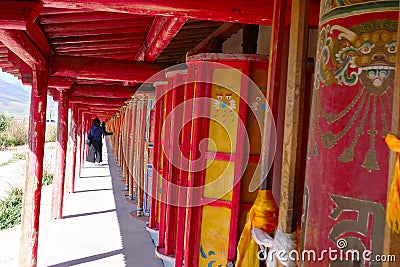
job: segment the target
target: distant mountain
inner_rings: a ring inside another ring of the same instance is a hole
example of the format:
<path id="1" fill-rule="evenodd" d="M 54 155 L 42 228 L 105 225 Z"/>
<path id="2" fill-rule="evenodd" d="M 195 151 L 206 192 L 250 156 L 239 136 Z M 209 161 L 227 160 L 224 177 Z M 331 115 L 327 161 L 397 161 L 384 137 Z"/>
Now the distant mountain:
<path id="1" fill-rule="evenodd" d="M 10 115 L 25 116 L 29 115 L 30 98 L 30 94 L 31 88 L 24 86 L 20 83 L 12 83 L 5 81 L 0 78 L 0 112 L 2 112 Z"/>
<path id="2" fill-rule="evenodd" d="M 0 76 L 0 113 L 4 113 L 7 115 L 19 117 L 25 117 L 29 116 L 30 107 L 31 89 L 29 86 L 25 86 L 19 81 L 14 82 L 10 82 L 5 80 Z M 57 115 L 57 107 L 51 97 L 48 97 L 47 110 L 47 119 L 56 119 Z"/>

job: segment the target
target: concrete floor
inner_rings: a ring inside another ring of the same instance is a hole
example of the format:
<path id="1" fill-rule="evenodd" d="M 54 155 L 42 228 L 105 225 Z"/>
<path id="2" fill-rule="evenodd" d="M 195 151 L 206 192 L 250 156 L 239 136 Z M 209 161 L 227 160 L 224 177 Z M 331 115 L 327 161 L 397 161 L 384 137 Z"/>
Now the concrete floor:
<path id="1" fill-rule="evenodd" d="M 130 218 L 130 212 L 134 210 L 135 206 L 126 202 L 122 192 L 123 186 L 121 182 L 118 168 L 113 160 L 112 152 L 103 149 L 103 166 L 85 166 L 82 171 L 81 178 L 75 180 L 75 193 L 65 195 L 63 213 L 63 220 L 49 220 L 50 204 L 49 192 L 46 199 L 42 196 L 40 229 L 39 238 L 38 266 L 50 266 L 54 267 L 73 266 L 92 266 L 111 267 L 126 266 L 155 267 L 162 266 L 161 260 L 155 258 L 154 245 L 145 229 L 145 222 Z M 13 251 L 5 252 L 8 241 L 19 239 L 19 226 L 15 229 L 5 230 L 9 233 L 0 233 L 0 266 L 17 266 L 18 253 L 16 250 L 19 245 L 11 244 Z"/>

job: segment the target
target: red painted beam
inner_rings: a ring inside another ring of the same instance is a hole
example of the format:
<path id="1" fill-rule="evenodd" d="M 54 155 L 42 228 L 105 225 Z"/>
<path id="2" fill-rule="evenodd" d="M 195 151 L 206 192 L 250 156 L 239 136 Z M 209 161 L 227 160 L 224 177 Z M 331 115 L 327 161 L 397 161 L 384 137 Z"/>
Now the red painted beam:
<path id="1" fill-rule="evenodd" d="M 140 36 L 141 36 L 145 37 L 148 30 L 148 26 L 136 26 L 138 27 L 124 28 L 103 28 L 91 30 L 88 30 L 83 27 L 74 30 L 68 31 L 50 32 L 46 33 L 47 37 L 50 38 L 75 37 L 84 36 L 102 35 L 105 34 L 116 34 L 114 35 L 125 34 L 134 33 Z"/>
<path id="2" fill-rule="evenodd" d="M 99 113 L 94 113 L 92 114 L 94 118 L 97 117 L 102 121 L 107 121 L 108 119 L 109 118 L 115 115 L 116 113 L 105 114 Z"/>
<path id="3" fill-rule="evenodd" d="M 33 77 L 32 79 L 32 74 L 26 75 L 27 74 L 22 74 L 21 80 L 23 85 L 31 86 L 32 85 Z"/>
<path id="4" fill-rule="evenodd" d="M 65 177 L 66 155 L 67 150 L 68 128 L 68 109 L 69 105 L 68 100 L 68 94 L 63 91 L 59 91 L 58 111 L 57 134 L 56 161 L 57 166 L 53 183 L 52 200 L 52 207 L 51 214 L 52 218 L 57 219 L 62 219 L 63 201 L 64 193 Z"/>
<path id="5" fill-rule="evenodd" d="M 73 85 L 71 88 L 71 96 L 90 97 L 96 97 L 119 98 L 125 98 L 123 99 L 129 98 L 137 91 L 137 87 L 120 86 L 98 85 Z"/>
<path id="6" fill-rule="evenodd" d="M 79 36 L 65 37 L 55 38 L 51 39 L 51 41 L 52 45 L 56 46 L 57 45 L 78 44 L 91 43 L 95 42 L 110 41 L 114 41 L 133 40 L 131 41 L 139 40 L 143 40 L 143 36 L 133 33 L 127 33 L 123 34 L 103 34 L 88 36 Z"/>
<path id="7" fill-rule="evenodd" d="M 100 50 L 98 51 L 94 50 L 86 51 L 82 51 L 62 52 L 58 53 L 58 55 L 63 56 L 84 57 L 106 58 L 115 59 L 130 59 L 131 63 L 133 58 L 137 51 L 137 49 L 133 49 L 129 48 L 130 49 L 116 49 Z"/>
<path id="8" fill-rule="evenodd" d="M 22 1 L 14 1 L 2 0 L 0 3 L 0 29 L 26 30 L 27 24 L 32 24 L 39 15 L 42 9 L 42 2 Z"/>
<path id="9" fill-rule="evenodd" d="M 33 23 L 28 23 L 26 29 L 26 33 L 32 41 L 38 48 L 43 55 L 47 56 L 50 54 L 51 50 L 50 45 L 47 39 L 42 31 L 38 25 L 39 24 Z"/>
<path id="10" fill-rule="evenodd" d="M 70 89 L 72 85 L 75 81 L 75 79 L 66 77 L 58 77 L 52 76 L 54 77 L 49 77 L 48 83 L 48 87 L 50 87 L 60 89 L 66 89 L 64 90 Z"/>
<path id="11" fill-rule="evenodd" d="M 106 12 L 80 12 L 78 13 L 74 13 L 64 14 L 61 16 L 58 14 L 51 14 L 40 16 L 38 20 L 41 25 L 46 24 L 74 23 L 77 22 L 81 23 L 85 23 L 89 21 L 111 21 L 122 20 L 144 18 L 144 16 L 140 16 L 130 14 L 126 14 Z"/>
<path id="12" fill-rule="evenodd" d="M 83 107 L 87 107 L 89 111 L 90 110 L 96 110 L 109 111 L 120 110 L 122 105 L 118 104 L 112 104 L 105 106 L 101 106 L 97 105 L 89 104 L 86 105 L 82 104 Z"/>
<path id="13" fill-rule="evenodd" d="M 49 74 L 52 76 L 71 77 L 86 79 L 106 80 L 113 81 L 129 81 L 138 83 L 146 81 L 150 77 L 162 69 L 162 68 L 156 65 L 140 62 L 136 62 L 125 60 L 103 59 L 98 58 L 82 57 L 60 56 L 52 56 L 50 63 L 50 70 Z"/>
<path id="14" fill-rule="evenodd" d="M 115 105 L 122 105 L 124 104 L 126 99 L 112 99 L 97 97 L 70 97 L 70 103 L 76 103 L 84 105 L 86 104 L 89 105 L 102 105 L 106 106 Z"/>
<path id="15" fill-rule="evenodd" d="M 143 31 L 147 32 L 149 28 L 152 21 L 152 17 L 139 17 L 135 19 L 123 20 L 116 20 L 104 22 L 105 21 L 86 21 L 83 26 L 81 22 L 72 22 L 56 24 L 46 24 L 42 26 L 43 30 L 47 33 L 68 32 L 93 31 L 105 29 L 133 28 L 141 29 Z"/>
<path id="16" fill-rule="evenodd" d="M 13 52 L 9 51 L 8 54 L 8 61 L 13 64 L 16 68 L 18 68 L 20 73 L 23 74 L 27 74 L 32 75 L 32 69 L 23 61 L 16 55 Z"/>
<path id="17" fill-rule="evenodd" d="M 149 36 L 146 39 L 146 47 L 148 47 L 144 52 L 144 62 L 153 62 L 158 56 L 167 46 L 180 30 L 187 20 L 186 18 L 177 18 L 169 17 L 165 19 L 163 24 L 160 30 L 155 34 Z M 150 42 L 147 42 L 148 38 Z"/>
<path id="18" fill-rule="evenodd" d="M 233 0 L 224 0 L 216 1 L 212 0 L 196 1 L 178 0 L 170 1 L 156 0 L 152 1 L 138 0 L 133 1 L 119 0 L 89 0 L 85 1 L 71 0 L 43 0 L 44 7 L 80 9 L 83 8 L 100 11 L 118 12 L 154 16 L 158 15 L 179 17 L 203 20 L 208 20 L 245 23 L 254 24 L 271 25 L 272 12 L 273 6 L 273 1 L 247 0 L 249 1 Z"/>
<path id="19" fill-rule="evenodd" d="M 110 114 L 114 114 L 118 112 L 119 110 L 119 108 L 112 108 L 114 109 L 109 108 L 105 109 L 99 108 L 100 109 L 94 108 L 89 108 L 89 110 L 91 113 L 95 113 Z"/>
<path id="20" fill-rule="evenodd" d="M 118 112 L 116 111 L 109 111 L 93 110 L 88 111 L 92 114 L 96 115 L 111 116 L 116 114 Z"/>
<path id="21" fill-rule="evenodd" d="M 76 52 L 81 53 L 90 52 L 88 53 L 97 52 L 99 53 L 112 51 L 115 52 L 135 52 L 140 48 L 140 44 L 136 44 L 132 41 L 127 41 L 129 42 L 125 42 L 119 43 L 115 42 L 112 44 L 102 44 L 96 45 L 98 44 L 82 45 L 81 47 L 74 45 L 76 46 L 66 46 L 55 49 L 57 53 L 72 53 Z"/>
<path id="22" fill-rule="evenodd" d="M 10 50 L 15 54 L 19 56 L 23 61 L 33 69 L 34 68 L 39 67 L 43 70 L 47 70 L 47 63 L 45 58 L 43 55 L 32 42 L 25 34 L 24 32 L 15 30 L 6 30 L 0 29 L 0 41 Z"/>
<path id="23" fill-rule="evenodd" d="M 140 39 L 135 39 L 113 40 L 109 40 L 93 42 L 76 43 L 70 44 L 56 44 L 58 45 L 53 44 L 54 49 L 58 52 L 64 51 L 83 50 L 92 50 L 101 49 L 118 48 L 131 47 L 139 48 L 140 44 L 140 40 L 143 38 L 138 38 Z"/>
<path id="24" fill-rule="evenodd" d="M 149 47 L 145 56 L 145 61 L 150 62 L 154 61 L 157 57 L 168 45 L 176 35 L 181 29 L 187 21 L 187 18 L 178 18 L 174 17 L 172 18 L 167 18 L 162 28 L 152 43 L 153 44 Z"/>
<path id="25" fill-rule="evenodd" d="M 142 46 L 137 53 L 134 59 L 134 60 L 139 61 L 144 61 L 146 52 L 149 47 L 151 46 L 159 32 L 160 32 L 167 19 L 167 17 L 160 16 L 156 16 L 153 21 L 150 30 L 149 30 L 146 38 Z"/>
<path id="26" fill-rule="evenodd" d="M 17 70 L 14 66 L 10 64 L 9 66 L 2 67 L 2 71 L 4 72 L 11 73 L 15 73 Z"/>
<path id="27" fill-rule="evenodd" d="M 75 10 L 59 8 L 53 8 L 43 7 L 42 12 L 39 14 L 44 15 L 62 14 L 64 14 L 62 15 L 73 13 L 79 13 L 84 12 L 82 13 L 88 12 L 92 12 L 92 10 L 86 9 L 75 9 Z"/>
<path id="28" fill-rule="evenodd" d="M 98 112 L 94 112 L 90 111 L 92 112 L 89 114 L 91 114 L 93 118 L 97 117 L 102 120 L 107 120 L 104 118 L 108 118 L 115 115 L 116 113 L 117 112 L 107 113 Z"/>
<path id="29" fill-rule="evenodd" d="M 77 56 L 81 56 L 98 58 L 109 59 L 116 59 L 127 60 L 127 59 L 131 60 L 134 58 L 135 52 L 115 53 L 109 53 L 105 54 L 99 53 L 78 53 L 73 52 L 69 53 L 62 54 L 60 55 Z"/>

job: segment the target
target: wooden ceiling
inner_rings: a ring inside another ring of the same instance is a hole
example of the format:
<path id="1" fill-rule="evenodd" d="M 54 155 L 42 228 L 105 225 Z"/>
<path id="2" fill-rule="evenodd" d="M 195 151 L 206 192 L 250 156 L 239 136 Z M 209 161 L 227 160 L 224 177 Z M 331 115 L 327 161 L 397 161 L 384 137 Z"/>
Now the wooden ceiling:
<path id="1" fill-rule="evenodd" d="M 133 59 L 141 46 L 151 26 L 153 19 L 152 17 L 127 14 L 121 14 L 106 12 L 78 12 L 74 10 L 62 10 L 63 13 L 55 14 L 53 10 L 44 9 L 37 21 L 39 25 L 46 37 L 55 54 L 60 55 L 97 57 L 121 59 Z"/>
<path id="2" fill-rule="evenodd" d="M 33 34 L 25 33 L 43 54 L 49 56 L 61 56 L 84 57 L 123 60 L 142 61 L 159 63 L 163 66 L 169 66 L 182 61 L 188 51 L 190 51 L 225 23 L 220 22 L 190 19 L 180 19 L 176 22 L 172 17 L 153 16 L 89 10 L 91 9 L 62 8 L 48 7 L 44 6 L 34 24 L 36 28 L 36 38 L 32 38 Z M 0 45 L 0 66 L 3 70 L 20 78 L 23 82 L 28 84 L 32 82 L 29 67 L 23 60 L 16 59 L 19 64 L 14 64 L 9 59 L 10 52 L 5 45 Z M 121 85 L 126 83 L 119 81 L 107 81 L 88 79 L 77 77 L 73 81 L 78 84 L 98 84 Z M 163 27 L 168 29 L 170 36 L 160 40 L 156 40 L 158 34 L 162 34 Z M 242 28 L 243 24 L 235 24 L 234 31 L 230 30 L 230 35 Z M 146 49 L 150 50 L 153 43 L 153 54 L 147 58 Z M 56 84 L 50 83 L 50 87 L 56 88 Z"/>
<path id="3" fill-rule="evenodd" d="M 186 61 L 184 56 L 209 51 L 211 42 L 215 42 L 222 47 L 222 42 L 244 26 L 240 23 L 271 25 L 272 19 L 273 1 L 250 0 L 246 1 L 235 0 L 231 1 L 225 0 L 220 1 L 204 0 L 200 2 L 183 0 L 162 1 L 88 0 L 84 1 L 72 0 L 1 0 L 0 5 L 0 66 L 4 71 L 16 76 L 27 84 L 32 83 L 32 69 L 36 66 L 49 72 L 49 93 L 56 96 L 58 90 L 68 89 L 74 85 L 100 85 L 103 91 L 105 86 L 119 86 L 136 87 L 163 67 Z M 311 0 L 312 8 L 319 7 L 319 0 Z M 311 15 L 310 21 L 318 21 L 318 13 Z"/>

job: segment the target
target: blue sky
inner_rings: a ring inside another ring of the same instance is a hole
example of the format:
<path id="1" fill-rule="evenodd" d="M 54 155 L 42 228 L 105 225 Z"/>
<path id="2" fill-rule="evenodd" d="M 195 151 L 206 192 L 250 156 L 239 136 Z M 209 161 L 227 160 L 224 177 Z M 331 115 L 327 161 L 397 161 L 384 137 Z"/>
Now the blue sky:
<path id="1" fill-rule="evenodd" d="M 10 74 L 4 72 L 0 70 L 0 79 L 1 79 L 9 83 L 14 83 L 21 82 L 16 77 Z"/>

